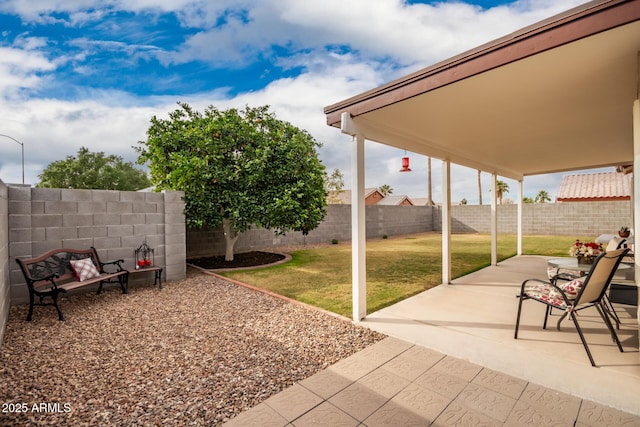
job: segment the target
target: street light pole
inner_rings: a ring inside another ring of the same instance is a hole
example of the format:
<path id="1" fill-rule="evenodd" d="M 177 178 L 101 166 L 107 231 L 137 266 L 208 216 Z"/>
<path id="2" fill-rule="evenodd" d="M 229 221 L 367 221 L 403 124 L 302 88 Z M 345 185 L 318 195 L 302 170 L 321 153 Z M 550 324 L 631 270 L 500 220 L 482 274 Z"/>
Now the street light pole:
<path id="1" fill-rule="evenodd" d="M 22 184 L 26 183 L 25 182 L 24 171 L 24 144 L 16 139 L 8 135 L 4 134 L 0 134 L 0 136 L 8 138 L 12 140 L 21 145 L 21 152 L 22 158 L 21 156 L 22 162 Z"/>

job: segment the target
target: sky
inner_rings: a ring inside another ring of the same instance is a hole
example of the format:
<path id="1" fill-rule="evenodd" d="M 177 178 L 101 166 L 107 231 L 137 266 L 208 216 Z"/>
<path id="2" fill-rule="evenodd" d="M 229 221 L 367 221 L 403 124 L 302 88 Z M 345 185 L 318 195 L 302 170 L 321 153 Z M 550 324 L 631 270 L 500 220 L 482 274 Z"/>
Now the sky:
<path id="1" fill-rule="evenodd" d="M 211 105 L 220 108 L 269 105 L 276 116 L 310 132 L 322 145 L 318 155 L 329 172 L 338 168 L 345 177 L 345 188 L 351 188 L 351 138 L 326 124 L 324 107 L 446 59 L 585 2 L 581 0 L 457 1 L 355 0 L 0 0 L 0 135 L 0 170 L 0 179 L 6 183 L 22 183 L 21 148 L 23 143 L 25 184 L 36 184 L 46 165 L 76 154 L 83 145 L 93 152 L 120 155 L 125 161 L 136 162 L 137 154 L 133 147 L 145 140 L 152 116 L 165 118 L 182 101 L 201 111 Z M 399 173 L 404 151 L 368 141 L 365 146 L 365 187 L 391 186 L 394 194 L 417 198 L 427 196 L 427 158 L 408 151 L 411 173 Z M 477 171 L 452 165 L 452 201 L 478 202 Z M 554 199 L 564 173 L 524 178 L 524 196 L 533 198 L 542 189 Z M 441 201 L 441 159 L 432 159 L 432 189 L 435 202 Z M 488 204 L 491 175 L 482 172 L 483 201 Z M 497 177 L 510 185 L 506 197 L 517 198 L 517 182 Z"/>

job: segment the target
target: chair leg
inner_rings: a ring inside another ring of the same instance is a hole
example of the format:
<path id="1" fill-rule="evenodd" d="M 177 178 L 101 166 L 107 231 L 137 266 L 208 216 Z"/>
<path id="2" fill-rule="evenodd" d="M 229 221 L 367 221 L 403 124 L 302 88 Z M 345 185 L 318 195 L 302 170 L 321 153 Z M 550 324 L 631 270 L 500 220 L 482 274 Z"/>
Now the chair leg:
<path id="1" fill-rule="evenodd" d="M 543 329 L 546 329 L 547 325 L 548 318 L 551 312 L 551 306 L 547 305 L 545 311 L 545 315 L 543 325 Z"/>
<path id="2" fill-rule="evenodd" d="M 609 330 L 613 340 L 617 345 L 621 353 L 622 351 L 623 353 L 623 349 L 615 331 L 615 329 L 613 325 L 607 315 L 604 311 L 604 309 L 597 304 L 595 306 L 598 311 L 600 315 L 603 319 Z"/>
<path id="3" fill-rule="evenodd" d="M 620 325 L 621 323 L 616 311 L 611 301 L 606 293 L 605 292 L 603 299 L 601 300 L 602 304 L 602 308 L 604 309 L 605 313 L 607 313 L 616 324 L 616 329 L 620 330 Z"/>
<path id="4" fill-rule="evenodd" d="M 514 339 L 517 339 L 518 337 L 518 332 L 520 319 L 522 307 L 523 298 L 522 293 L 519 297 L 519 302 L 517 314 L 516 323 L 515 328 Z"/>
<path id="5" fill-rule="evenodd" d="M 570 316 L 574 323 L 586 352 L 590 361 L 592 366 L 596 366 L 595 362 L 588 347 L 586 340 L 580 327 L 578 323 L 577 318 L 575 311 L 572 310 L 570 313 Z"/>

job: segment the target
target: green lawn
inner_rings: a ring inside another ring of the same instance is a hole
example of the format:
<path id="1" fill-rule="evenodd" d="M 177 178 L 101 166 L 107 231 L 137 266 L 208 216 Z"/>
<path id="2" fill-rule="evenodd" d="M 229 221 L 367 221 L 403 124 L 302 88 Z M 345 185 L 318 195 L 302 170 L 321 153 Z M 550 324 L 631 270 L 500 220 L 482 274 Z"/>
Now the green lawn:
<path id="1" fill-rule="evenodd" d="M 293 260 L 281 265 L 255 270 L 227 272 L 223 275 L 351 318 L 351 244 L 339 244 L 314 249 L 300 250 L 292 253 Z M 367 241 L 367 310 L 373 312 L 441 283 L 441 235 L 437 233 L 427 233 L 408 237 L 402 237 Z M 452 276 L 456 278 L 490 265 L 490 236 L 485 234 L 457 234 L 452 236 Z M 523 253 L 556 256 L 568 256 L 567 251 L 577 238 L 570 236 L 523 236 Z M 516 235 L 499 235 L 498 240 L 498 259 L 503 260 L 516 254 Z"/>

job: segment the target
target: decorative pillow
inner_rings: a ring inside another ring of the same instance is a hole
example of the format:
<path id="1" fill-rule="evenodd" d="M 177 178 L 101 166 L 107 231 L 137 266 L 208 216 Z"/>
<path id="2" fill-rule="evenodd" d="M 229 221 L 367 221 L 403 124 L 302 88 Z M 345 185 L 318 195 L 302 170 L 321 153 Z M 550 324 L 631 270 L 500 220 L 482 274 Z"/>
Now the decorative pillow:
<path id="1" fill-rule="evenodd" d="M 93 263 L 91 258 L 86 258 L 79 260 L 74 260 L 70 261 L 71 266 L 77 277 L 79 281 L 83 281 L 100 276 L 99 272 Z"/>
<path id="2" fill-rule="evenodd" d="M 558 286 L 566 294 L 567 298 L 571 300 L 576 299 L 577 295 L 581 290 L 586 277 L 580 277 L 569 282 L 559 283 Z"/>

